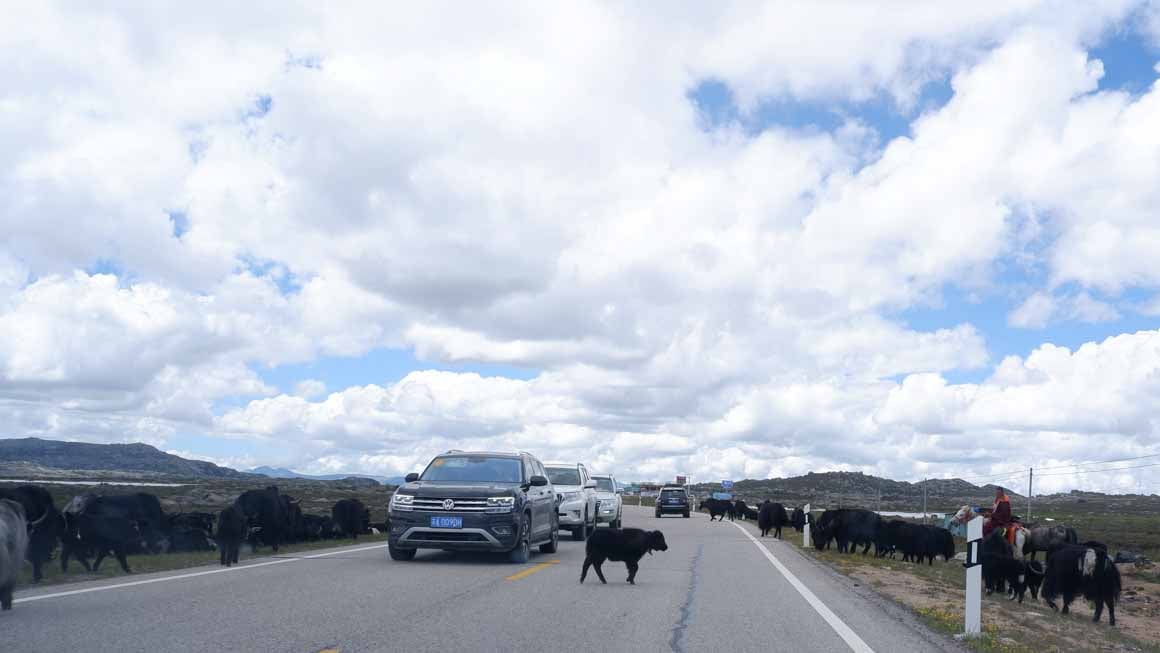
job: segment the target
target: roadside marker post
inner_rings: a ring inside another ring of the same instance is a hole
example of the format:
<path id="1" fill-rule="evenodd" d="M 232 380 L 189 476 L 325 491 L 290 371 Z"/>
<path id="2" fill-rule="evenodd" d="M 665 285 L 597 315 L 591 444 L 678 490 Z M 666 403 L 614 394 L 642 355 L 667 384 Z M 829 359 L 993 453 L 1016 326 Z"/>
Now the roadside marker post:
<path id="1" fill-rule="evenodd" d="M 810 544 L 810 511 L 811 509 L 810 504 L 805 504 L 803 511 L 805 514 L 805 523 L 803 529 L 803 548 L 808 548 Z"/>
<path id="2" fill-rule="evenodd" d="M 979 635 L 981 631 L 981 572 L 982 574 L 980 555 L 981 550 L 983 517 L 976 517 L 967 523 L 967 559 L 964 564 L 966 572 L 965 622 L 964 637 L 974 637 Z"/>

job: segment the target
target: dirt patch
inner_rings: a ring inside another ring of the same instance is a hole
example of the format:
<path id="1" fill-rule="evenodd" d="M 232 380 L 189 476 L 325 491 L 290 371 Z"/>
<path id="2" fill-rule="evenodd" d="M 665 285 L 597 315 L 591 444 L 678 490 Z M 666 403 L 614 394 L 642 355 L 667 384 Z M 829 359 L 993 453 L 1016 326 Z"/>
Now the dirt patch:
<path id="1" fill-rule="evenodd" d="M 1106 612 L 1100 624 L 1091 623 L 1092 607 L 1080 598 L 1073 603 L 1069 616 L 1053 612 L 1043 601 L 1033 601 L 1029 594 L 1022 605 L 996 595 L 985 597 L 983 604 L 983 623 L 990 638 L 982 650 L 1051 652 L 1056 651 L 1160 651 L 1160 585 L 1130 565 L 1122 565 L 1121 570 L 1124 589 L 1121 602 L 1117 607 L 1117 627 L 1108 626 Z M 868 561 L 847 556 L 831 561 L 828 555 L 819 556 L 843 572 L 938 623 L 945 630 L 960 629 L 964 606 L 962 583 L 947 582 L 947 573 L 963 577 L 962 568 L 948 569 L 954 562 L 938 571 L 890 561 Z"/>

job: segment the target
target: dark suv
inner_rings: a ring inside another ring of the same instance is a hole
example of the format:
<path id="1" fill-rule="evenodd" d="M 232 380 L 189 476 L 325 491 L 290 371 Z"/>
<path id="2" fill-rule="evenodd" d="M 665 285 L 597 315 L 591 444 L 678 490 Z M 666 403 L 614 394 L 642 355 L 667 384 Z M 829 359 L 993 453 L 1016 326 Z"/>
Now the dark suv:
<path id="1" fill-rule="evenodd" d="M 450 451 L 433 459 L 422 474 L 407 474 L 404 484 L 397 489 L 390 502 L 388 542 L 389 556 L 395 560 L 412 560 L 418 548 L 506 552 L 513 563 L 527 563 L 532 546 L 538 545 L 542 553 L 555 553 L 558 544 L 557 497 L 540 460 L 527 453 L 506 453 Z"/>
<path id="2" fill-rule="evenodd" d="M 655 517 L 660 518 L 663 514 L 681 513 L 685 518 L 689 518 L 692 500 L 684 487 L 676 486 L 667 486 L 662 488 L 656 500 Z"/>

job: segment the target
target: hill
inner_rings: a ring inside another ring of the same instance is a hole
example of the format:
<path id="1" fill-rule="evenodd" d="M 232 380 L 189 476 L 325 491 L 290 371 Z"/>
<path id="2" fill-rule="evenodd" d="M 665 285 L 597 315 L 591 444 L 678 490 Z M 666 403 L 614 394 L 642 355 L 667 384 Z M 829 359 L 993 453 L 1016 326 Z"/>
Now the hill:
<path id="1" fill-rule="evenodd" d="M 110 478 L 115 476 L 232 479 L 252 479 L 256 476 L 208 462 L 187 459 L 161 451 L 154 447 L 143 443 L 119 444 L 97 444 L 48 440 L 36 438 L 0 439 L 0 476 L 26 478 L 82 476 L 100 478 Z"/>
<path id="2" fill-rule="evenodd" d="M 402 477 L 388 477 L 360 474 L 340 474 L 310 475 L 301 473 L 285 468 L 280 468 L 265 466 L 261 466 L 250 469 L 250 473 L 263 475 L 271 478 L 284 479 L 324 480 L 329 481 L 350 479 L 354 478 L 361 479 L 370 479 L 385 484 L 398 485 L 402 483 Z"/>
<path id="3" fill-rule="evenodd" d="M 944 511 L 965 504 L 988 505 L 993 501 L 995 485 L 978 486 L 960 479 L 932 479 L 922 482 L 897 481 L 858 472 L 811 472 L 802 476 L 759 480 L 749 479 L 735 482 L 733 493 L 742 498 L 775 498 L 780 501 L 794 503 L 810 502 L 817 507 L 857 507 L 901 511 L 921 511 L 925 485 L 928 509 Z M 699 493 L 707 493 L 719 490 L 719 483 L 694 484 L 694 489 Z M 1025 497 L 1007 487 L 1007 492 L 1018 510 L 1025 502 Z"/>

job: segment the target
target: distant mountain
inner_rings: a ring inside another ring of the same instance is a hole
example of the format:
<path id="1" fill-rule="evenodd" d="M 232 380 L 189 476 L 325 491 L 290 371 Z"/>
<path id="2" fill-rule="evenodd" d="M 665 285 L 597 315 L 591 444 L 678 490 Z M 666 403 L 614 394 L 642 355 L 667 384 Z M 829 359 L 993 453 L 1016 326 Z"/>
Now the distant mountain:
<path id="1" fill-rule="evenodd" d="M 304 474 L 285 468 L 261 466 L 250 469 L 250 473 L 263 475 L 274 478 L 320 480 L 341 480 L 352 478 L 372 479 L 380 483 L 395 485 L 402 484 L 403 477 L 388 477 L 360 474 L 338 474 L 312 475 Z"/>
<path id="2" fill-rule="evenodd" d="M 120 444 L 97 444 L 48 440 L 36 438 L 0 439 L 0 476 L 16 477 L 35 476 L 63 476 L 69 473 L 92 476 L 108 476 L 112 473 L 142 476 L 167 476 L 188 478 L 253 479 L 252 475 L 204 461 L 192 460 L 169 454 L 143 443 Z"/>
<path id="3" fill-rule="evenodd" d="M 921 482 L 897 481 L 857 472 L 811 472 L 802 476 L 759 480 L 749 479 L 735 482 L 733 492 L 737 496 L 749 499 L 769 498 L 790 503 L 810 502 L 817 507 L 860 507 L 910 511 L 921 509 L 924 485 L 926 490 L 928 510 L 945 510 L 967 503 L 974 505 L 988 505 L 993 501 L 995 489 L 993 485 L 977 486 L 961 479 L 931 479 Z M 706 493 L 720 490 L 719 482 L 693 485 L 696 492 Z M 1024 497 L 1007 487 L 1007 495 L 1019 506 Z"/>

